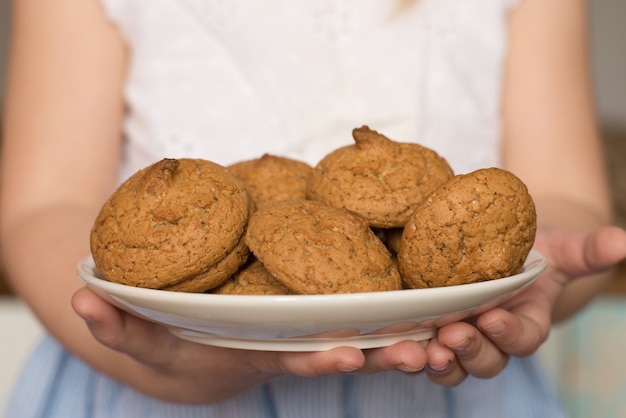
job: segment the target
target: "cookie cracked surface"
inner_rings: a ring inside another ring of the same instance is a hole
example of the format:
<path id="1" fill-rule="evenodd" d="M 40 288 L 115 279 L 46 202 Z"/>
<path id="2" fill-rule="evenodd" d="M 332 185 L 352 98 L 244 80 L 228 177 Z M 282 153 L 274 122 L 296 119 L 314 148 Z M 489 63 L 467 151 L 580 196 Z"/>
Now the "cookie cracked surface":
<path id="1" fill-rule="evenodd" d="M 326 156 L 316 165 L 308 185 L 307 198 L 319 201 L 331 206 L 345 208 L 361 214 L 369 221 L 372 227 L 384 228 L 403 227 L 416 208 L 429 193 L 452 178 L 453 172 L 446 160 L 430 149 L 414 143 L 403 143 L 394 141 L 375 131 L 364 126 L 353 130 L 355 144 L 338 148 Z"/>
<path id="2" fill-rule="evenodd" d="M 274 201 L 285 200 L 305 199 L 307 184 L 313 170 L 311 166 L 304 162 L 290 158 L 267 154 L 263 154 L 261 157 L 232 164 L 228 167 L 245 185 L 250 195 L 255 201 L 257 208 Z"/>
<path id="3" fill-rule="evenodd" d="M 289 289 L 271 275 L 259 260 L 252 258 L 249 262 L 238 271 L 230 278 L 218 287 L 212 291 L 212 293 L 219 294 L 244 295 L 285 295 L 291 293 Z"/>
<path id="4" fill-rule="evenodd" d="M 523 265 L 532 247 L 536 231 L 536 213 L 534 203 L 524 183 L 512 173 L 498 168 L 485 168 L 463 175 L 459 175 L 431 194 L 412 216 L 403 231 L 398 252 L 398 266 L 405 284 L 412 288 L 436 287 L 478 282 L 506 277 L 518 272 Z"/>
<path id="5" fill-rule="evenodd" d="M 341 208 L 334 208 L 315 201 L 291 201 L 275 202 L 257 211 L 250 219 L 246 239 L 249 248 L 271 274 L 293 292 L 299 294 L 321 294 L 363 292 L 397 290 L 401 288 L 401 282 L 398 270 L 385 246 L 371 230 L 367 221 L 361 216 Z"/>
<path id="6" fill-rule="evenodd" d="M 248 249 L 237 248 L 245 231 L 248 218 L 254 206 L 243 184 L 227 169 L 215 163 L 200 159 L 164 159 L 136 173 L 119 186 L 103 206 L 93 225 L 90 238 L 91 251 L 98 270 L 110 281 L 134 286 L 158 289 L 177 286 L 185 289 L 183 283 L 205 273 L 236 249 L 244 262 Z M 220 274 L 214 275 L 213 283 L 206 280 L 203 287 L 216 286 L 233 273 L 224 271 L 224 277 Z M 236 263 L 231 259 L 224 264 L 231 270 Z"/>

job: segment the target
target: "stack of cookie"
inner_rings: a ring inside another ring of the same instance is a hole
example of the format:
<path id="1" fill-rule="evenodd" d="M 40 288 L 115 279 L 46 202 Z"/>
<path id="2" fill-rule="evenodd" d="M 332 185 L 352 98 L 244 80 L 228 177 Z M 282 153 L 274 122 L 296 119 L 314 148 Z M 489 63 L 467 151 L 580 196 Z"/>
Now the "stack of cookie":
<path id="1" fill-rule="evenodd" d="M 365 126 L 353 130 L 354 144 L 333 150 L 314 167 L 293 159 L 269 155 L 225 167 L 203 160 L 165 159 L 131 176 L 105 203 L 91 233 L 92 256 L 100 272 L 111 282 L 166 290 L 228 294 L 321 294 L 383 291 L 462 284 L 495 279 L 516 273 L 522 266 L 534 242 L 536 219 L 533 201 L 522 181 L 508 171 L 491 167 L 456 177 L 445 159 L 432 150 L 417 144 L 396 142 Z"/>
<path id="2" fill-rule="evenodd" d="M 164 159 L 136 173 L 121 185 L 102 207 L 91 231 L 91 252 L 98 270 L 110 281 L 134 286 L 178 291 L 201 292 L 221 284 L 239 269 L 248 259 L 249 251 L 244 239 L 248 220 L 255 209 L 254 203 L 242 182 L 226 168 L 209 161 L 198 159 Z"/>

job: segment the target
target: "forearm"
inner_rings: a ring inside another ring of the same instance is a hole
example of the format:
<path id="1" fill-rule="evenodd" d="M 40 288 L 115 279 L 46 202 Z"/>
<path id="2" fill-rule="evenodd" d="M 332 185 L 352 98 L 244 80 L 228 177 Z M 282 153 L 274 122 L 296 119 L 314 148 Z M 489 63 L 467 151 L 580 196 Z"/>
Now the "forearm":
<path id="1" fill-rule="evenodd" d="M 610 200 L 601 141 L 598 136 L 588 58 L 586 6 L 584 0 L 569 1 L 563 0 L 547 2 L 536 0 L 524 0 L 512 13 L 509 36 L 510 50 L 505 71 L 505 86 L 503 98 L 503 166 L 517 174 L 527 185 L 536 203 L 540 228 L 557 228 L 566 231 L 588 231 L 611 222 Z M 571 280 L 553 307 L 554 320 L 565 319 L 580 309 L 600 291 L 606 282 L 606 275 Z"/>
<path id="2" fill-rule="evenodd" d="M 182 349 L 172 348 L 177 344 L 191 344 L 174 338 L 162 329 L 157 330 L 163 347 L 153 346 L 152 351 L 181 352 L 180 356 L 165 357 L 152 364 L 139 362 L 132 357 L 109 348 L 97 341 L 92 335 L 82 319 L 72 310 L 71 297 L 82 285 L 75 272 L 77 262 L 89 253 L 89 231 L 96 212 L 91 208 L 79 208 L 57 207 L 33 212 L 8 225 L 3 225 L 3 250 L 7 272 L 18 294 L 24 298 L 50 333 L 73 354 L 103 373 L 146 394 L 165 400 L 180 402 L 212 402 L 233 396 L 272 377 L 270 373 L 261 373 L 252 366 L 241 361 L 242 352 L 200 346 Z M 192 358 L 183 358 L 194 353 L 202 357 L 201 376 L 197 376 L 198 384 L 193 384 L 194 376 L 187 373 L 199 364 Z M 181 370 L 178 366 L 186 363 L 190 368 Z M 137 343 L 143 343 L 141 336 L 137 336 Z M 146 341 L 147 345 L 156 341 Z"/>
<path id="3" fill-rule="evenodd" d="M 94 216 L 94 211 L 89 209 L 73 209 L 65 207 L 39 209 L 24 216 L 9 225 L 3 225 L 3 255 L 8 277 L 20 297 L 24 299 L 45 327 L 62 345 L 91 364 L 95 365 L 121 380 L 129 381 L 130 377 L 124 376 L 124 370 L 129 370 L 128 360 L 99 346 L 89 334 L 82 320 L 73 312 L 70 302 L 72 295 L 81 285 L 75 271 L 78 260 L 89 254 L 88 240 L 90 223 Z"/>

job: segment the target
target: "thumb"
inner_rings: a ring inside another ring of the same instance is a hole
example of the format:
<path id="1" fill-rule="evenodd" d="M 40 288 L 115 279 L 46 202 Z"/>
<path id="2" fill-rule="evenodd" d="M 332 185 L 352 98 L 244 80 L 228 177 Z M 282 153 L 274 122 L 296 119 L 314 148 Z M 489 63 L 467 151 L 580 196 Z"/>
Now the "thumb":
<path id="1" fill-rule="evenodd" d="M 553 266 L 568 276 L 574 278 L 603 272 L 612 268 L 622 260 L 626 258 L 626 230 L 615 226 L 605 226 L 589 232 L 568 232 L 544 230 L 537 236 L 537 249 L 546 254 Z"/>
<path id="2" fill-rule="evenodd" d="M 73 309 L 85 322 L 94 338 L 102 344 L 112 349 L 140 359 L 142 362 L 156 364 L 162 361 L 159 355 L 161 351 L 168 348 L 174 338 L 161 326 L 147 321 L 124 312 L 118 309 L 101 298 L 87 288 L 82 288 L 74 293 L 71 301 Z"/>
<path id="3" fill-rule="evenodd" d="M 125 324 L 122 312 L 102 299 L 87 288 L 83 287 L 74 293 L 71 301 L 73 310 L 84 320 L 93 336 L 101 343 L 111 348 L 117 349 L 123 339 Z"/>

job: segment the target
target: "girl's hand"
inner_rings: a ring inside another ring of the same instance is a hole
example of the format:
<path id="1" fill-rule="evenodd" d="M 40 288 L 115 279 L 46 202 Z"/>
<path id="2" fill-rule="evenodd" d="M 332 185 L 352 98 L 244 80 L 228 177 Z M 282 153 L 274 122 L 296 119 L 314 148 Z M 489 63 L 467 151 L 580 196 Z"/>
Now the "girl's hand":
<path id="1" fill-rule="evenodd" d="M 71 304 L 77 314 L 83 318 L 94 338 L 106 347 L 125 354 L 141 365 L 139 373 L 147 374 L 137 378 L 145 382 L 148 375 L 153 383 L 142 391 L 165 400 L 190 403 L 209 403 L 229 398 L 282 374 L 290 374 L 309 377 L 350 372 L 371 373 L 387 370 L 397 370 L 405 372 L 416 372 L 423 369 L 426 363 L 426 352 L 421 344 L 413 341 L 405 341 L 379 349 L 364 350 L 348 347 L 341 347 L 321 352 L 274 352 L 252 351 L 216 347 L 189 342 L 175 337 L 164 327 L 144 320 L 124 312 L 109 304 L 84 287 L 75 293 Z"/>
<path id="2" fill-rule="evenodd" d="M 603 227 L 588 233 L 582 233 L 542 229 L 538 231 L 535 247 L 546 256 L 549 264 L 546 272 L 529 287 L 499 307 L 479 315 L 471 322 L 459 322 L 443 326 L 427 347 L 428 361 L 427 373 L 434 382 L 450 386 L 458 384 L 469 374 L 483 379 L 495 376 L 506 366 L 509 356 L 525 357 L 533 354 L 548 337 L 552 322 L 552 315 L 555 302 L 569 283 L 579 278 L 604 272 L 610 269 L 626 257 L 626 231 L 616 227 Z"/>

